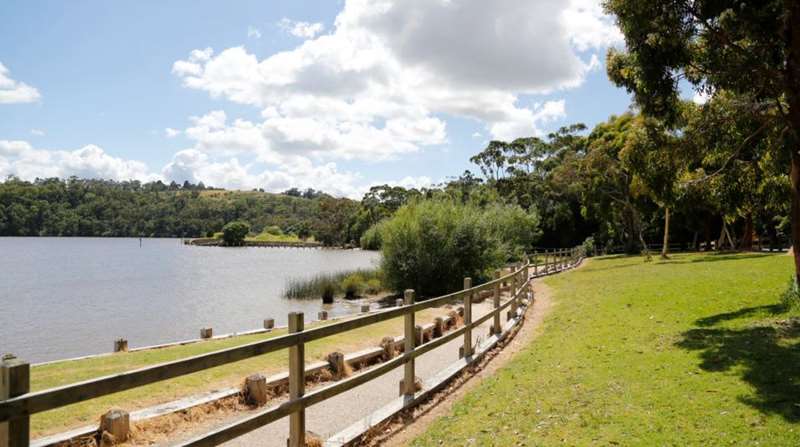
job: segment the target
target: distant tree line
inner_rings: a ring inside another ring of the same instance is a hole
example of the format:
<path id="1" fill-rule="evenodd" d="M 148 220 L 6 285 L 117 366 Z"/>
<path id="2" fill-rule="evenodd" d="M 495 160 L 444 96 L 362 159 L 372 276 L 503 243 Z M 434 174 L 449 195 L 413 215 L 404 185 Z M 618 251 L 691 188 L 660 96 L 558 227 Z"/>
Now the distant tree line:
<path id="1" fill-rule="evenodd" d="M 40 179 L 30 182 L 11 177 L 0 183 L 0 236 L 202 237 L 222 231 L 224 224 L 234 221 L 245 221 L 256 234 L 269 226 L 276 226 L 287 232 L 305 237 L 312 236 L 331 245 L 341 245 L 348 241 L 347 229 L 340 214 L 357 206 L 356 202 L 315 192 L 298 195 L 265 193 L 254 191 L 227 191 L 208 188 L 202 184 L 150 182 L 98 180 L 73 178 L 65 179 Z"/>

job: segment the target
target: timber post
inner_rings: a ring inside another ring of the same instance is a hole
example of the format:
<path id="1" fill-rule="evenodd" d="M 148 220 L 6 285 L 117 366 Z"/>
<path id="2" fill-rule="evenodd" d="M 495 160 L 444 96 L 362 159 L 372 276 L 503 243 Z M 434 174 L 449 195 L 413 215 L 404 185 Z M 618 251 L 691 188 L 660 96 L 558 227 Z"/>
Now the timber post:
<path id="1" fill-rule="evenodd" d="M 0 400 L 12 398 L 28 393 L 30 390 L 30 365 L 26 362 L 19 360 L 12 356 L 5 356 L 0 364 Z M 0 447 L 26 447 L 29 445 L 30 419 L 30 415 L 22 415 L 6 422 L 0 423 Z"/>
<path id="2" fill-rule="evenodd" d="M 127 352 L 128 350 L 128 340 L 123 338 L 119 338 L 114 341 L 114 352 Z"/>
<path id="3" fill-rule="evenodd" d="M 535 251 L 534 254 L 534 276 L 537 276 L 538 274 L 538 266 L 539 260 L 538 251 Z"/>
<path id="4" fill-rule="evenodd" d="M 410 356 L 415 347 L 415 314 L 412 308 L 404 315 L 404 355 Z M 413 396 L 416 391 L 415 386 L 415 360 L 412 356 L 405 361 L 404 368 L 404 378 L 401 384 L 402 394 L 406 396 Z M 404 301 L 405 305 L 412 305 L 414 302 L 414 290 L 409 289 L 404 292 Z"/>
<path id="5" fill-rule="evenodd" d="M 509 310 L 507 314 L 507 320 L 510 320 L 516 317 L 517 313 L 518 302 L 517 298 L 518 280 L 519 272 L 517 263 L 512 266 L 512 270 L 514 273 L 511 279 L 511 283 L 510 294 L 511 304 Z"/>
<path id="6" fill-rule="evenodd" d="M 301 341 L 289 348 L 289 395 L 291 401 L 304 396 L 305 380 L 304 349 L 304 343 Z M 302 408 L 290 414 L 290 436 L 288 442 L 288 447 L 305 447 L 305 408 Z M 304 329 L 304 314 L 301 312 L 293 312 L 288 314 L 288 332 L 293 333 L 302 332 Z"/>
<path id="7" fill-rule="evenodd" d="M 101 416 L 100 428 L 99 428 L 101 435 L 107 433 L 111 436 L 113 440 L 111 444 L 123 443 L 128 440 L 131 431 L 130 424 L 130 418 L 129 413 L 121 409 L 112 409 Z M 102 440 L 100 446 L 107 445 L 104 439 Z"/>
<path id="8" fill-rule="evenodd" d="M 500 334 L 502 330 L 500 313 L 499 309 L 500 305 L 500 286 L 498 281 L 501 276 L 501 270 L 496 270 L 494 274 L 494 278 L 496 281 L 493 288 L 493 306 L 494 310 L 493 323 L 491 334 Z"/>
<path id="9" fill-rule="evenodd" d="M 550 269 L 550 264 L 551 260 L 549 254 L 549 250 L 545 249 L 544 260 L 544 264 L 545 274 L 549 273 Z"/>
<path id="10" fill-rule="evenodd" d="M 463 357 L 469 357 L 473 355 L 472 346 L 472 292 L 467 292 L 464 296 L 464 322 L 465 326 L 464 339 L 464 343 L 461 350 Z M 472 288 L 472 281 L 470 277 L 465 277 L 463 285 L 465 290 Z"/>

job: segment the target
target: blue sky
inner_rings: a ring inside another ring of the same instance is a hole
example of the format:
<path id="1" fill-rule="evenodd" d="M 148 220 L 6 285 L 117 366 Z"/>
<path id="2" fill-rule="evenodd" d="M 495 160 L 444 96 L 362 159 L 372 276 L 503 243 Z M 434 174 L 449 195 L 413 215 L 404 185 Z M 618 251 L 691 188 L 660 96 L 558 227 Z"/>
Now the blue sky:
<path id="1" fill-rule="evenodd" d="M 357 198 L 371 184 L 389 182 L 417 187 L 474 169 L 467 160 L 490 140 L 544 133 L 575 121 L 592 125 L 628 108 L 630 95 L 608 83 L 602 62 L 608 46 L 621 44 L 619 33 L 594 0 L 528 2 L 509 0 L 487 3 L 478 0 L 338 1 L 238 1 L 224 6 L 212 1 L 69 2 L 65 1 L 3 1 L 0 15 L 5 18 L 0 39 L 0 175 L 27 178 L 75 175 L 91 177 L 203 181 L 216 186 L 246 189 L 260 187 L 277 192 L 292 186 L 311 187 Z"/>

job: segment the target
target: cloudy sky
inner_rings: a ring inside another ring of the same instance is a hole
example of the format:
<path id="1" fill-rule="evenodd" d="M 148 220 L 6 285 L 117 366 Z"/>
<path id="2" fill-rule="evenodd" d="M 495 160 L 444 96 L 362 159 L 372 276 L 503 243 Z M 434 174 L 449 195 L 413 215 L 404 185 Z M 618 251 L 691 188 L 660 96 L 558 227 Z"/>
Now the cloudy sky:
<path id="1" fill-rule="evenodd" d="M 453 0 L 239 1 L 228 3 L 195 0 L 134 2 L 9 0 L 0 4 L 3 25 L 0 29 L 0 179 L 12 174 L 25 179 L 74 175 L 94 178 L 191 181 L 227 188 L 281 191 L 293 187 L 320 189 L 334 194 L 358 198 L 370 185 L 387 183 L 422 187 L 475 168 L 467 160 L 490 140 L 543 134 L 574 121 L 592 125 L 628 108 L 630 96 L 608 83 L 603 62 L 607 47 L 622 45 L 620 33 L 594 0 Z"/>

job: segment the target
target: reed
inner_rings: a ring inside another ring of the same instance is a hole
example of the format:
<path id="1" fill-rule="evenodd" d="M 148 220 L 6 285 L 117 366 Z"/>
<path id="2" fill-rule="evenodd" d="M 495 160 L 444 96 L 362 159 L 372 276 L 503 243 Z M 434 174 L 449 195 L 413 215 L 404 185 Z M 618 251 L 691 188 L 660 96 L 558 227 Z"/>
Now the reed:
<path id="1" fill-rule="evenodd" d="M 374 294 L 384 290 L 382 276 L 379 269 L 359 269 L 334 273 L 321 273 L 309 278 L 290 279 L 284 289 L 284 297 L 291 299 L 309 299 L 332 298 L 336 296 L 343 296 L 347 298 L 356 298 L 361 296 L 365 293 Z"/>

